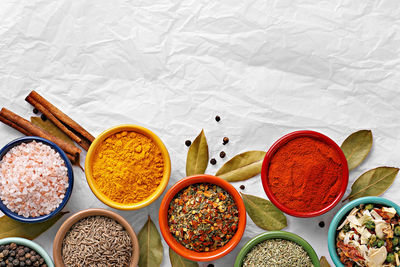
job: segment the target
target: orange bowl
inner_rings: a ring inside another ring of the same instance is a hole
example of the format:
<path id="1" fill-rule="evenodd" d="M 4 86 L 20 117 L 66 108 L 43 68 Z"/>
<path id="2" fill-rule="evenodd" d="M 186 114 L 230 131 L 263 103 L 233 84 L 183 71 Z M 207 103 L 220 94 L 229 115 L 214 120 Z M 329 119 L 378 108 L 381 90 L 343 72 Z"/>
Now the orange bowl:
<path id="1" fill-rule="evenodd" d="M 237 191 L 231 184 L 224 180 L 215 176 L 202 174 L 203 175 L 196 175 L 184 178 L 176 183 L 173 187 L 168 190 L 161 203 L 159 211 L 159 223 L 161 232 L 168 245 L 178 254 L 183 257 L 193 261 L 208 261 L 215 260 L 224 256 L 234 249 L 240 241 L 243 235 L 246 225 L 246 210 L 242 199 L 240 195 Z M 168 215 L 169 205 L 173 198 L 182 190 L 190 185 L 199 183 L 207 183 L 216 185 L 227 191 L 232 197 L 237 207 L 239 214 L 239 219 L 237 231 L 230 241 L 224 246 L 214 251 L 208 252 L 197 252 L 187 249 L 176 240 L 170 232 L 168 222 Z"/>

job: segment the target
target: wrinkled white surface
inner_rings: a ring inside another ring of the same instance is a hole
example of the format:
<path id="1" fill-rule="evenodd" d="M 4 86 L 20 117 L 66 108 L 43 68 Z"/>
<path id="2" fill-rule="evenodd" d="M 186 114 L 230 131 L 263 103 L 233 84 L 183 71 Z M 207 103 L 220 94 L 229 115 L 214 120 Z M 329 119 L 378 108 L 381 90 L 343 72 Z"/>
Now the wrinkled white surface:
<path id="1" fill-rule="evenodd" d="M 145 126 L 157 133 L 169 149 L 172 162 L 172 174 L 168 188 L 185 176 L 186 147 L 183 141 L 194 138 L 204 127 L 209 144 L 211 157 L 217 158 L 218 164 L 207 169 L 207 173 L 214 174 L 223 163 L 237 153 L 249 150 L 267 150 L 271 144 L 281 136 L 293 130 L 308 129 L 320 131 L 340 143 L 352 132 L 361 129 L 372 129 L 374 136 L 373 150 L 364 163 L 350 174 L 350 182 L 368 169 L 379 166 L 400 166 L 399 52 L 400 48 L 399 23 L 400 1 L 364 1 L 227 0 L 215 1 L 193 0 L 82 0 L 78 1 L 30 0 L 1 0 L 0 5 L 0 104 L 27 118 L 32 114 L 30 105 L 23 100 L 31 89 L 37 90 L 95 135 L 112 126 L 123 123 L 131 123 Z M 317 218 L 305 219 L 289 217 L 289 227 L 285 230 L 299 234 L 312 244 L 319 255 L 329 258 L 326 239 L 329 223 L 337 209 Z M 91 207 L 106 207 L 91 193 L 81 169 L 74 167 L 75 182 L 73 194 L 65 209 L 74 212 Z M 131 222 L 138 233 L 150 213 L 155 223 L 161 198 L 150 206 L 138 211 L 118 212 Z M 245 235 L 236 249 L 223 258 L 214 262 L 215 266 L 231 266 L 241 247 L 252 237 L 262 232 L 249 218 Z M 36 240 L 52 255 L 52 241 L 64 218 Z M 265 197 L 259 177 L 233 185 L 237 188 L 242 184 L 246 185 L 245 192 Z M 22 135 L 2 123 L 0 127 L 0 146 Z M 400 203 L 400 181 L 398 177 L 394 184 L 383 196 Z M 168 251 L 165 243 L 163 266 L 169 266 Z M 221 143 L 223 136 L 228 136 L 231 141 L 225 147 Z M 221 150 L 226 151 L 228 157 L 222 160 L 218 155 Z M 326 227 L 322 229 L 317 226 L 319 221 L 325 221 Z M 218 114 L 222 119 L 219 124 L 213 118 Z"/>

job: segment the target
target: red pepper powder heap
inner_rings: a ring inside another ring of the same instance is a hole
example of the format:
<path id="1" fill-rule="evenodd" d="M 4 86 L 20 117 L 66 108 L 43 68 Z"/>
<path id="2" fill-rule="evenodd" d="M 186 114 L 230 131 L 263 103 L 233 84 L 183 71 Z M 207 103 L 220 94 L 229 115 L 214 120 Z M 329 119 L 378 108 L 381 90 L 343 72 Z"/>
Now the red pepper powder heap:
<path id="1" fill-rule="evenodd" d="M 176 195 L 176 197 L 171 201 L 168 212 L 168 217 L 169 229 L 176 240 L 188 249 L 198 252 L 210 252 L 222 247 L 233 237 L 237 230 L 238 224 L 238 210 L 234 201 L 230 194 L 219 186 L 205 183 L 201 183 L 188 186 Z"/>
<path id="2" fill-rule="evenodd" d="M 320 210 L 333 202 L 339 193 L 341 185 L 343 168 L 339 154 L 335 148 L 324 142 L 314 138 L 306 137 L 298 137 L 290 141 L 281 147 L 273 156 L 269 166 L 268 175 L 268 183 L 272 193 L 278 201 L 284 206 L 292 210 L 299 212 L 311 212 Z"/>

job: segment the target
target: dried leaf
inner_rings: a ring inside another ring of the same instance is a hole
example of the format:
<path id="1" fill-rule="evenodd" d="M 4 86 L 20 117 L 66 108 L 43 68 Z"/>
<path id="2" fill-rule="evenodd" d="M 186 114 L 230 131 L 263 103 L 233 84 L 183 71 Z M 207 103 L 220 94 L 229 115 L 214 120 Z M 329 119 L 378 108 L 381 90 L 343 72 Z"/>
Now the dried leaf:
<path id="1" fill-rule="evenodd" d="M 73 140 L 56 126 L 54 123 L 49 120 L 44 121 L 39 117 L 31 117 L 31 121 L 32 123 L 53 136 L 57 137 L 71 144 L 74 144 Z"/>
<path id="2" fill-rule="evenodd" d="M 194 262 L 184 258 L 179 255 L 174 251 L 170 248 L 169 249 L 169 254 L 170 260 L 172 267 L 197 267 L 199 266 L 197 262 Z"/>
<path id="3" fill-rule="evenodd" d="M 324 257 L 326 256 L 322 256 L 320 259 L 320 266 L 323 267 L 331 267 L 326 258 Z"/>
<path id="4" fill-rule="evenodd" d="M 349 199 L 350 201 L 361 197 L 370 196 L 378 196 L 384 193 L 393 183 L 396 176 L 399 171 L 399 168 L 387 167 L 379 167 L 368 171 L 363 174 L 353 183 L 352 188 L 350 195 L 342 201 Z"/>
<path id="5" fill-rule="evenodd" d="M 247 212 L 250 217 L 257 226 L 265 230 L 271 231 L 274 230 L 281 230 L 287 226 L 287 220 L 285 216 L 281 210 L 280 210 L 269 201 L 265 199 L 254 196 L 241 193 L 245 206 Z"/>
<path id="6" fill-rule="evenodd" d="M 371 130 L 361 130 L 351 134 L 345 139 L 341 146 L 341 148 L 347 160 L 349 170 L 351 170 L 358 166 L 367 156 L 371 149 L 373 141 L 373 138 Z"/>
<path id="7" fill-rule="evenodd" d="M 189 176 L 197 174 L 204 174 L 205 171 L 207 167 L 209 158 L 208 147 L 207 141 L 204 133 L 204 129 L 201 132 L 196 138 L 193 142 L 189 149 L 187 157 L 186 166 L 186 175 Z"/>
<path id="8" fill-rule="evenodd" d="M 139 246 L 140 248 L 139 263 L 139 267 L 151 267 L 160 266 L 163 258 L 163 246 L 161 242 L 161 238 L 159 233 L 154 223 L 148 215 L 148 219 L 146 223 L 140 231 L 138 235 Z"/>
<path id="9" fill-rule="evenodd" d="M 48 220 L 44 222 L 36 223 L 25 223 L 19 222 L 10 218 L 6 216 L 2 216 L 0 219 L 0 239 L 8 237 L 21 237 L 33 240 L 48 229 L 59 220 L 62 216 L 69 212 L 61 212 L 56 215 Z"/>
<path id="10" fill-rule="evenodd" d="M 262 163 L 265 156 L 266 152 L 262 151 L 249 151 L 237 155 L 224 164 L 217 172 L 215 175 L 230 182 L 234 182 L 239 181 L 246 180 L 255 176 L 261 172 Z"/>

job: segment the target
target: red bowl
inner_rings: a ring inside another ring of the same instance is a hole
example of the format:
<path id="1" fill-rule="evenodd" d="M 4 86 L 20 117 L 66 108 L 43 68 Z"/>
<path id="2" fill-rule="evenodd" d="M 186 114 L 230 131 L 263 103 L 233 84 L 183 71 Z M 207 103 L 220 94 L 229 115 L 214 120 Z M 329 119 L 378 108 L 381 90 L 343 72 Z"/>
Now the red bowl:
<path id="1" fill-rule="evenodd" d="M 284 212 L 290 215 L 298 217 L 313 217 L 321 215 L 327 212 L 337 205 L 343 196 L 347 188 L 349 175 L 347 161 L 344 154 L 341 149 L 333 140 L 326 136 L 318 132 L 305 130 L 300 131 L 296 131 L 288 134 L 282 137 L 273 144 L 268 151 L 263 161 L 261 173 L 261 178 L 264 190 L 268 197 L 271 202 L 277 207 Z M 271 190 L 268 184 L 267 177 L 269 169 L 270 162 L 277 151 L 284 145 L 290 141 L 294 139 L 301 137 L 310 137 L 324 142 L 334 148 L 338 153 L 342 163 L 343 168 L 341 189 L 339 193 L 332 203 L 319 210 L 310 212 L 300 212 L 289 208 L 283 205 L 276 199 Z"/>
<path id="2" fill-rule="evenodd" d="M 244 232 L 246 225 L 246 210 L 242 199 L 240 195 L 237 191 L 231 184 L 224 180 L 215 176 L 202 174 L 203 175 L 196 175 L 184 178 L 176 183 L 173 187 L 168 190 L 161 203 L 159 211 L 159 223 L 161 232 L 168 245 L 178 254 L 183 257 L 193 261 L 210 261 L 215 260 L 224 256 L 234 249 L 240 241 Z M 229 193 L 232 197 L 238 209 L 239 215 L 239 221 L 237 231 L 230 241 L 224 246 L 212 252 L 196 252 L 188 249 L 176 241 L 172 234 L 170 233 L 168 223 L 168 211 L 170 203 L 177 193 L 190 185 L 198 183 L 206 183 L 218 185 Z"/>

